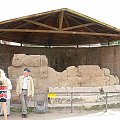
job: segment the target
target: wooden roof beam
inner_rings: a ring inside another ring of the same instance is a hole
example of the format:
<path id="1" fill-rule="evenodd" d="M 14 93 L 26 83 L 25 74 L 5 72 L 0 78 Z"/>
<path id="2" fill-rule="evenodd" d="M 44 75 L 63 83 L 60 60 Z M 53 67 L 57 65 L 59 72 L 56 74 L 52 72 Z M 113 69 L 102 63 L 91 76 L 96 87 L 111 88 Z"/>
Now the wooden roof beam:
<path id="1" fill-rule="evenodd" d="M 33 24 L 39 26 L 40 26 L 54 30 L 58 30 L 58 28 L 56 28 L 52 26 L 51 26 L 38 22 L 32 20 L 24 19 L 25 20 L 21 20 L 26 22 L 29 23 Z"/>
<path id="2" fill-rule="evenodd" d="M 70 30 L 74 29 L 79 28 L 90 26 L 96 24 L 94 23 L 86 23 L 88 24 L 83 24 L 75 26 L 64 28 L 61 30 Z"/>
<path id="3" fill-rule="evenodd" d="M 72 19 L 79 24 L 81 24 L 79 21 L 74 18 L 70 16 L 66 16 L 71 19 Z M 87 26 L 83 26 L 86 28 L 91 32 L 92 32 L 96 33 L 97 32 L 91 29 Z M 105 40 L 105 42 L 109 42 L 108 41 L 105 37 L 101 36 L 98 36 Z M 95 22 L 94 24 L 96 24 Z M 85 25 L 85 24 L 84 23 L 84 25 Z"/>
<path id="4" fill-rule="evenodd" d="M 45 15 L 56 13 L 60 11 L 62 9 L 56 9 L 58 10 L 54 10 L 40 13 L 30 15 L 21 17 L 8 20 L 0 22 L 0 26 L 2 24 L 13 22 L 14 22 L 25 19 L 34 17 L 43 16 L 47 16 Z"/>
<path id="5" fill-rule="evenodd" d="M 26 32 L 30 33 L 28 32 L 41 33 L 52 33 L 65 34 L 72 34 L 85 35 L 89 35 L 102 36 L 115 36 L 113 37 L 117 36 L 115 37 L 120 37 L 120 34 L 116 34 L 102 33 L 98 33 L 88 32 L 84 32 L 70 31 L 61 31 L 47 30 L 40 30 L 26 29 L 0 29 L 0 32 L 4 32 L 2 31 L 9 32 L 21 32 L 28 33 Z"/>
<path id="6" fill-rule="evenodd" d="M 78 48 L 78 41 L 77 37 L 73 34 L 72 33 L 73 39 L 74 39 L 77 46 Z M 67 20 L 66 21 L 66 17 L 64 15 L 64 19 L 67 25 L 68 26 L 70 26 Z M 68 28 L 69 27 L 67 27 L 67 28 Z"/>
<path id="7" fill-rule="evenodd" d="M 26 23 L 19 25 L 13 28 L 14 29 L 22 27 L 29 24 L 27 21 Z M 44 16 L 40 18 L 34 20 L 38 20 L 46 18 L 46 17 L 50 17 L 52 15 L 46 15 L 48 16 Z M 4 34 L 6 32 L 1 32 L 0 35 Z"/>
<path id="8" fill-rule="evenodd" d="M 63 30 L 62 29 L 63 20 L 64 16 L 64 11 L 62 9 L 59 16 L 59 31 Z"/>
<path id="9" fill-rule="evenodd" d="M 68 13 L 69 12 L 65 13 L 78 19 L 80 18 L 78 17 L 80 17 L 86 21 L 91 22 L 89 21 L 93 22 L 98 23 L 96 24 L 102 25 L 102 26 L 107 28 L 110 29 L 114 30 L 114 31 L 118 32 L 118 29 L 110 25 L 100 21 L 87 16 L 82 14 L 69 9 L 68 11 L 70 12 Z"/>

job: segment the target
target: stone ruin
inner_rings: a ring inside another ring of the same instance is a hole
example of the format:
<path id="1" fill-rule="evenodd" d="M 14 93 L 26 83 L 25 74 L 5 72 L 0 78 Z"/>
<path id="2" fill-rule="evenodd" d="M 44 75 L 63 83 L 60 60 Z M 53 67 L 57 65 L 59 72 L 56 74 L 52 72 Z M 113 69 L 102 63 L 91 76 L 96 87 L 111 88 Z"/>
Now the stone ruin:
<path id="1" fill-rule="evenodd" d="M 13 96 L 16 88 L 16 84 L 19 77 L 20 76 L 23 74 L 23 69 L 26 67 L 30 68 L 31 71 L 30 74 L 33 78 L 34 80 L 35 90 L 36 94 L 38 92 L 46 93 L 49 89 L 49 87 L 88 87 L 107 86 L 117 85 L 119 84 L 119 80 L 117 76 L 114 76 L 110 74 L 110 70 L 106 68 L 102 68 L 102 69 L 97 65 L 79 65 L 78 67 L 72 66 L 68 67 L 62 72 L 58 72 L 56 71 L 52 68 L 48 66 L 48 60 L 46 56 L 44 55 L 31 55 L 19 54 L 15 54 L 12 61 L 12 66 L 9 66 L 8 70 L 9 78 L 11 79 L 13 87 Z"/>
<path id="2" fill-rule="evenodd" d="M 46 56 L 44 55 L 31 55 L 19 54 L 15 54 L 12 61 L 12 66 L 9 66 L 8 71 L 9 77 L 12 81 L 14 83 L 13 85 L 13 89 L 15 89 L 17 80 L 23 73 L 23 69 L 26 67 L 30 68 L 31 71 L 30 74 L 34 79 L 35 87 L 36 92 L 38 90 L 41 92 L 46 92 L 48 89 L 48 87 L 87 87 L 103 86 L 108 86 L 115 85 L 119 84 L 119 80 L 117 76 L 114 76 L 110 74 L 110 70 L 106 68 L 99 69 L 101 68 L 97 65 L 79 65 L 78 67 L 72 66 L 71 66 L 67 68 L 62 72 L 58 72 L 56 71 L 52 68 L 48 66 L 48 60 Z"/>

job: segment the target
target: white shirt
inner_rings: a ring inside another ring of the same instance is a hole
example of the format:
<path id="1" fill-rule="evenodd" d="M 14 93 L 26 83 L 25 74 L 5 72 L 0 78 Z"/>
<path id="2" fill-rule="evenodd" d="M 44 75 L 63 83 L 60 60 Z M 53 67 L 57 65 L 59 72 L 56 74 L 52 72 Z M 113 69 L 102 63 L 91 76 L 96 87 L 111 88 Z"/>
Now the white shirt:
<path id="1" fill-rule="evenodd" d="M 24 76 L 23 82 L 22 89 L 28 89 L 28 77 L 26 77 Z"/>

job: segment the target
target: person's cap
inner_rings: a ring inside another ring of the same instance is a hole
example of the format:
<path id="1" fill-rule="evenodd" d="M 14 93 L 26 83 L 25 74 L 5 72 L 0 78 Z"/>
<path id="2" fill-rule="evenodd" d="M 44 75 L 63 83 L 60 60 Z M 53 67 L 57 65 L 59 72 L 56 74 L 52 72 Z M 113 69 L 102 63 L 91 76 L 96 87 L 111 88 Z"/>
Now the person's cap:
<path id="1" fill-rule="evenodd" d="M 31 72 L 29 68 L 24 68 L 24 71 Z"/>

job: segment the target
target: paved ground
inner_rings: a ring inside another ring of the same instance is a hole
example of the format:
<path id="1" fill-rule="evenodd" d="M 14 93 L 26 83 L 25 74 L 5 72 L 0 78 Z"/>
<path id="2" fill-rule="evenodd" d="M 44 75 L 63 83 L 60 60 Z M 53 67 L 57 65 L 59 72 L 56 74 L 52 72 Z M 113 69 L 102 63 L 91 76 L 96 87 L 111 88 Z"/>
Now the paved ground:
<path id="1" fill-rule="evenodd" d="M 80 119 L 85 120 L 106 120 L 104 119 L 109 120 L 119 120 L 120 118 L 120 109 L 116 110 L 109 110 L 106 112 L 102 111 L 98 112 L 99 111 L 95 112 L 95 110 L 93 113 L 93 111 L 78 113 L 71 113 L 59 112 L 49 113 L 43 114 L 29 113 L 28 118 L 21 118 L 20 113 L 12 113 L 8 118 L 8 120 L 82 120 Z M 0 120 L 4 120 L 3 117 L 0 117 Z"/>
<path id="2" fill-rule="evenodd" d="M 21 118 L 21 115 L 17 113 L 16 115 L 16 113 L 12 113 L 8 118 L 8 120 L 24 120 L 22 119 L 31 120 L 55 120 L 64 118 L 75 117 L 81 115 L 77 113 L 66 113 L 68 114 L 62 113 L 52 113 L 40 114 L 30 113 L 28 116 L 28 118 Z M 3 120 L 3 117 L 0 117 L 0 120 Z"/>
<path id="3" fill-rule="evenodd" d="M 30 120 L 58 120 L 58 119 L 62 120 L 64 118 L 75 117 L 85 115 L 92 113 L 95 113 L 95 111 L 88 112 L 84 111 L 83 112 L 79 112 L 75 113 L 77 112 L 71 113 L 69 112 L 71 111 L 53 111 L 55 112 L 50 112 L 43 114 L 39 114 L 31 112 L 29 113 L 27 118 L 21 118 L 21 114 L 19 113 L 14 112 L 10 114 L 12 115 L 8 116 L 8 120 L 25 120 L 23 119 Z M 0 115 L 0 120 L 4 120 L 2 115 L 1 117 Z"/>

